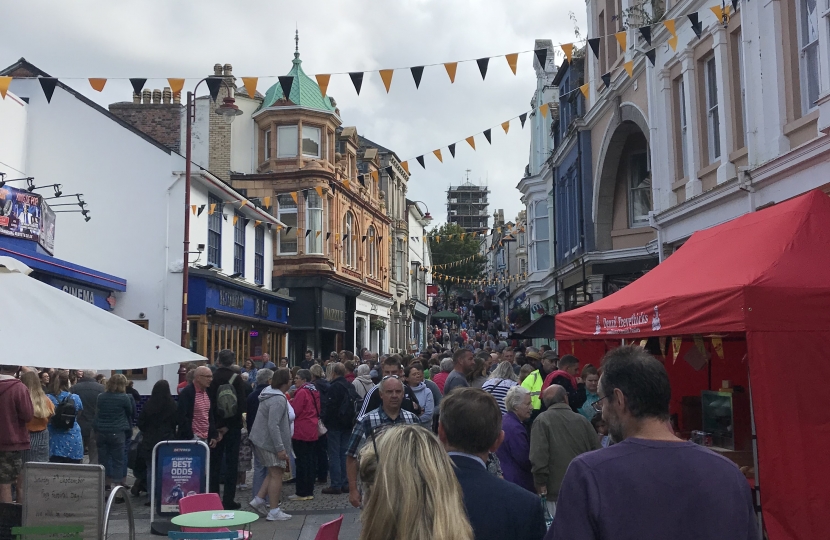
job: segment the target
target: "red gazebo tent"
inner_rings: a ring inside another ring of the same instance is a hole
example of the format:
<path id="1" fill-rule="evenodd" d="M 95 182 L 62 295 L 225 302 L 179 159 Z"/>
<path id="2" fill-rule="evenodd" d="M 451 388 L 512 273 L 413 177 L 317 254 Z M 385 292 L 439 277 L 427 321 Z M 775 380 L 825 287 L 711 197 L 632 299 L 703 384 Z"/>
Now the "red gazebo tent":
<path id="1" fill-rule="evenodd" d="M 830 463 L 825 458 L 830 447 L 830 407 L 825 403 L 830 379 L 830 197 L 816 190 L 802 196 L 697 233 L 663 263 L 624 289 L 589 305 L 556 316 L 556 339 L 573 340 L 621 338 L 636 341 L 652 336 L 737 335 L 745 337 L 753 408 L 757 434 L 759 487 L 765 527 L 771 540 L 797 539 L 808 540 L 828 537 L 827 517 L 830 513 Z"/>

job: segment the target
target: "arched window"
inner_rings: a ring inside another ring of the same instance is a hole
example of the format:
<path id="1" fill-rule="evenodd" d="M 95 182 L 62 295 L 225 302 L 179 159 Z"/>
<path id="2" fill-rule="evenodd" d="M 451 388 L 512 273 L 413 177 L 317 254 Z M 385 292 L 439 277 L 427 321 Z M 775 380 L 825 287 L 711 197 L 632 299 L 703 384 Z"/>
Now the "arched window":
<path id="1" fill-rule="evenodd" d="M 377 240 L 374 226 L 369 226 L 367 233 L 367 272 L 369 276 L 376 277 L 379 275 L 378 266 L 378 253 Z"/>
<path id="2" fill-rule="evenodd" d="M 347 212 L 344 218 L 344 221 L 342 235 L 343 246 L 342 255 L 342 262 L 344 266 L 354 267 L 354 252 L 352 248 L 353 244 L 353 228 L 354 230 L 353 216 L 351 212 Z"/>

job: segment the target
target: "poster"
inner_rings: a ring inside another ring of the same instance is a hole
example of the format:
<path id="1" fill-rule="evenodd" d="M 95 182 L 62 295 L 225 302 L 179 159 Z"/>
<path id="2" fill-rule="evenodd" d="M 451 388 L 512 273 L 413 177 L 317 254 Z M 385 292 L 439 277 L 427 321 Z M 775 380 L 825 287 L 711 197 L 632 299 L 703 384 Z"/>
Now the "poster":
<path id="1" fill-rule="evenodd" d="M 42 225 L 40 233 L 39 244 L 48 254 L 53 255 L 54 253 L 55 227 L 56 216 L 44 199 L 41 203 Z"/>
<path id="2" fill-rule="evenodd" d="M 42 200 L 41 196 L 27 191 L 6 185 L 0 189 L 0 235 L 5 235 L 32 241 L 38 241 L 40 236 L 42 224 L 41 206 Z M 54 224 L 54 214 L 52 214 L 53 220 Z"/>
<path id="3" fill-rule="evenodd" d="M 155 500 L 159 514 L 177 514 L 179 510 L 178 502 L 182 497 L 207 492 L 207 451 L 205 445 L 186 442 L 164 442 L 159 444 L 156 455 Z"/>

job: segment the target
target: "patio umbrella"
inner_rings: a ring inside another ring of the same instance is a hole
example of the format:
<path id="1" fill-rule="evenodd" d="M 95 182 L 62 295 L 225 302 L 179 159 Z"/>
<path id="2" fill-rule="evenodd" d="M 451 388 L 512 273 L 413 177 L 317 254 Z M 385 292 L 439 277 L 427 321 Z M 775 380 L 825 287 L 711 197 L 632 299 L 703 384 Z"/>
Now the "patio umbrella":
<path id="1" fill-rule="evenodd" d="M 134 369 L 206 359 L 158 335 L 63 291 L 28 276 L 32 269 L 11 257 L 0 257 L 0 291 L 2 295 L 0 323 L 0 340 L 3 344 L 3 355 L 7 362 L 53 368 L 111 370 Z"/>
<path id="2" fill-rule="evenodd" d="M 460 320 L 461 318 L 460 316 L 452 312 L 448 311 L 441 311 L 432 315 L 432 319 L 443 319 Z"/>

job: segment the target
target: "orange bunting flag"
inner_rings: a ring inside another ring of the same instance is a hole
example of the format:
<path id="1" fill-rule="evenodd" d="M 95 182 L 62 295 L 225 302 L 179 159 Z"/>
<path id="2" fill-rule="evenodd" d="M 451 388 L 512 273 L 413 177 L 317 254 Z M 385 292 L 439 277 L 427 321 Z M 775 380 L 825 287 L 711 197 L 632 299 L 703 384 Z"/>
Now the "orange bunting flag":
<path id="1" fill-rule="evenodd" d="M 517 67 L 518 53 L 505 54 L 506 60 L 510 68 L 514 75 L 518 74 L 517 73 Z"/>
<path id="2" fill-rule="evenodd" d="M 213 215 L 216 209 L 217 204 L 215 203 L 211 203 L 209 209 L 209 215 Z"/>
<path id="3" fill-rule="evenodd" d="M 730 6 L 726 6 L 724 9 L 719 6 L 714 6 L 709 8 L 715 15 L 717 17 L 718 21 L 725 25 L 728 24 L 730 17 Z"/>
<path id="4" fill-rule="evenodd" d="M 233 225 L 236 225 L 238 221 L 239 217 L 238 215 L 234 215 L 233 218 L 232 223 L 233 221 Z"/>
<path id="5" fill-rule="evenodd" d="M 99 92 L 103 91 L 107 80 L 106 78 L 88 78 L 91 87 L 95 90 Z"/>
<path id="6" fill-rule="evenodd" d="M 678 38 L 676 35 L 671 37 L 667 40 L 667 42 L 674 52 L 676 50 L 678 42 Z"/>
<path id="7" fill-rule="evenodd" d="M 185 78 L 167 78 L 168 82 L 170 85 L 171 90 L 173 94 L 180 94 L 183 88 L 185 82 Z"/>
<path id="8" fill-rule="evenodd" d="M 255 220 L 255 227 L 259 227 L 262 223 L 262 221 L 260 220 Z"/>
<path id="9" fill-rule="evenodd" d="M 402 167 L 406 172 L 407 174 L 411 173 L 409 171 L 408 163 L 409 162 L 405 161 L 400 163 Z"/>
<path id="10" fill-rule="evenodd" d="M 241 205 L 240 204 L 240 209 L 241 209 L 248 205 L 248 201 L 243 199 Z"/>
<path id="11" fill-rule="evenodd" d="M 6 76 L 0 76 L 0 95 L 4 100 L 12 79 L 12 77 Z"/>
<path id="12" fill-rule="evenodd" d="M 617 41 L 620 47 L 623 52 L 627 50 L 627 31 L 622 31 L 614 34 Z"/>
<path id="13" fill-rule="evenodd" d="M 548 113 L 549 105 L 546 103 L 539 107 L 540 112 L 544 118 L 546 118 Z"/>
<path id="14" fill-rule="evenodd" d="M 457 66 L 457 62 L 451 62 L 449 63 L 445 63 L 444 66 L 450 79 L 452 85 L 454 82 Z"/>
<path id="15" fill-rule="evenodd" d="M 327 87 L 328 87 L 331 75 L 329 74 L 316 74 L 315 78 L 323 96 L 326 96 Z"/>
<path id="16" fill-rule="evenodd" d="M 191 205 L 192 212 L 195 216 L 196 215 L 197 209 L 197 205 Z"/>
<path id="17" fill-rule="evenodd" d="M 383 69 L 379 71 L 379 73 L 381 78 L 383 82 L 388 94 L 390 89 L 394 70 L 392 69 Z"/>
<path id="18" fill-rule="evenodd" d="M 295 204 L 298 204 L 298 193 L 296 192 L 291 192 L 290 195 L 292 198 Z"/>
<path id="19" fill-rule="evenodd" d="M 623 66 L 629 77 L 629 78 L 633 78 L 633 64 L 634 66 L 633 60 L 627 62 L 623 64 Z"/>
<path id="20" fill-rule="evenodd" d="M 470 136 L 465 139 L 471 147 L 475 150 L 475 143 L 474 136 Z"/>
<path id="21" fill-rule="evenodd" d="M 255 97 L 258 80 L 258 77 L 242 77 L 243 84 L 249 97 L 252 99 Z"/>
<path id="22" fill-rule="evenodd" d="M 321 230 L 317 230 L 319 231 L 316 231 L 316 235 L 314 236 L 319 237 L 321 235 L 322 231 Z"/>
<path id="23" fill-rule="evenodd" d="M 350 183 L 348 179 L 344 179 L 343 182 L 343 184 L 348 191 L 350 188 Z"/>
<path id="24" fill-rule="evenodd" d="M 677 358 L 678 358 L 682 342 L 682 337 L 673 337 L 672 340 L 672 344 L 674 356 L 673 363 L 676 362 Z"/>
<path id="25" fill-rule="evenodd" d="M 509 120 L 502 123 L 501 126 L 506 134 L 508 133 L 510 125 L 510 121 Z"/>
<path id="26" fill-rule="evenodd" d="M 587 83 L 581 86 L 580 85 L 580 90 L 586 100 L 589 99 L 589 84 Z"/>
<path id="27" fill-rule="evenodd" d="M 667 20 L 663 22 L 663 24 L 666 28 L 669 33 L 673 36 L 676 36 L 676 21 L 673 19 L 669 20 Z"/>
<path id="28" fill-rule="evenodd" d="M 379 174 L 377 170 L 370 172 L 371 179 L 372 178 L 376 183 L 379 179 Z"/>
<path id="29" fill-rule="evenodd" d="M 434 154 L 439 161 L 443 163 L 442 154 L 440 149 L 437 149 L 433 151 Z"/>
<path id="30" fill-rule="evenodd" d="M 569 43 L 567 44 L 562 44 L 561 47 L 565 55 L 568 62 L 571 63 L 572 59 L 573 49 L 573 43 Z"/>
<path id="31" fill-rule="evenodd" d="M 317 186 L 314 188 L 319 197 L 322 198 L 323 196 L 323 187 L 321 186 Z"/>
<path id="32" fill-rule="evenodd" d="M 265 208 L 267 209 L 271 207 L 271 197 L 269 196 L 267 196 L 263 198 L 263 203 Z"/>

